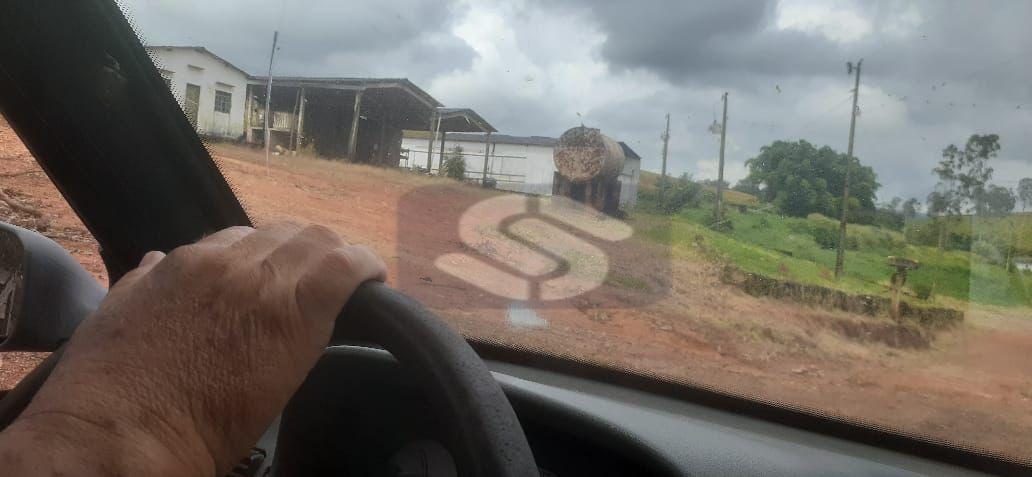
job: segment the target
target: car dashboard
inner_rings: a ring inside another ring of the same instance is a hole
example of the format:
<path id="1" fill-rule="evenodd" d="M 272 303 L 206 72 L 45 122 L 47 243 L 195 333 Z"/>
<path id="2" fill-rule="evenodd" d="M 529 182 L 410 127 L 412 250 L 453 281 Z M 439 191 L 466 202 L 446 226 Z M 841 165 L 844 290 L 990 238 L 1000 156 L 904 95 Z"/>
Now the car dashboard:
<path id="1" fill-rule="evenodd" d="M 486 361 L 508 397 L 524 429 L 543 477 L 592 476 L 676 476 L 680 475 L 845 476 L 982 475 L 966 469 L 614 385 L 503 362 Z M 300 475 L 319 474 L 367 476 L 457 476 L 454 462 L 445 447 L 447 423 L 439 422 L 409 373 L 384 350 L 348 346 L 331 348 L 288 407 L 257 444 L 250 466 L 237 467 L 235 475 Z"/>

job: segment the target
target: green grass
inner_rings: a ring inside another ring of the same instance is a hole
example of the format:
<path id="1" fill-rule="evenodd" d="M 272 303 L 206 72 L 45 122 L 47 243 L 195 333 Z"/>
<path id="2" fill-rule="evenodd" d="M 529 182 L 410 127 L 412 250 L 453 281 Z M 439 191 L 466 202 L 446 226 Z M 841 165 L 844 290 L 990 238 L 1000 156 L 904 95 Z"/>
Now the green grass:
<path id="1" fill-rule="evenodd" d="M 627 275 L 613 273 L 611 272 L 605 280 L 605 283 L 611 285 L 638 291 L 649 291 L 650 288 L 647 282 L 639 278 Z"/>
<path id="2" fill-rule="evenodd" d="M 833 273 L 836 254 L 834 248 L 822 248 L 814 238 L 814 228 L 830 228 L 837 237 L 837 221 L 818 215 L 802 218 L 780 217 L 774 214 L 752 211 L 744 214 L 729 209 L 727 214 L 733 227 L 728 233 L 715 232 L 704 226 L 711 213 L 709 206 L 685 210 L 670 218 L 668 225 L 654 225 L 643 233 L 655 241 L 669 244 L 675 249 L 695 249 L 694 243 L 701 243 L 701 253 L 710 258 L 731 263 L 746 271 L 799 282 L 836 288 L 850 293 L 887 295 L 892 268 L 885 263 L 889 255 L 908 257 L 920 261 L 922 267 L 909 273 L 908 284 L 928 284 L 933 286 L 933 302 L 939 295 L 993 305 L 1020 306 L 1032 305 L 1032 274 L 1008 273 L 1000 266 L 991 264 L 965 251 L 938 252 L 937 248 L 907 244 L 903 234 L 873 226 L 850 225 L 847 230 L 847 242 L 852 249 L 847 250 L 843 277 L 836 280 Z M 641 220 L 642 224 L 665 224 L 662 220 Z M 634 212 L 641 217 L 649 214 L 643 212 Z"/>

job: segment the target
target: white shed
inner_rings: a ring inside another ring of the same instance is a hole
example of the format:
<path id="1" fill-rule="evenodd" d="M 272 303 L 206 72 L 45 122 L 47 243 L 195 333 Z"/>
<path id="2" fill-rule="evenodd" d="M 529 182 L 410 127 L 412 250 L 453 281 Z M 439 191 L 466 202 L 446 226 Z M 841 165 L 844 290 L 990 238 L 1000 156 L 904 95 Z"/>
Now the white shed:
<path id="1" fill-rule="evenodd" d="M 553 154 L 558 139 L 541 136 L 515 136 L 493 133 L 489 138 L 491 150 L 488 159 L 487 176 L 496 181 L 498 189 L 537 195 L 551 195 L 555 170 Z M 446 157 L 457 146 L 461 146 L 466 164 L 466 175 L 469 180 L 480 181 L 483 176 L 486 138 L 484 134 L 448 133 L 445 137 L 444 144 Z M 423 131 L 405 131 L 402 142 L 402 158 L 400 164 L 403 168 L 426 167 L 430 133 Z M 635 206 L 640 172 L 640 157 L 625 144 L 621 142 L 626 158 L 624 169 L 620 175 L 621 187 L 620 205 L 626 207 Z M 431 171 L 437 173 L 440 163 L 440 138 L 434 142 Z"/>
<path id="2" fill-rule="evenodd" d="M 188 118 L 202 136 L 237 139 L 244 135 L 244 119 L 248 77 L 244 71 L 202 47 L 196 46 L 147 46 L 146 50 Z"/>
<path id="3" fill-rule="evenodd" d="M 623 207 L 632 208 L 636 205 L 641 166 L 641 157 L 624 142 L 619 142 L 625 154 L 625 162 L 619 178 L 621 184 L 620 205 Z"/>
<path id="4" fill-rule="evenodd" d="M 547 137 L 492 134 L 490 138 L 490 152 L 488 164 L 488 177 L 495 180 L 499 189 L 522 193 L 546 195 L 551 193 L 554 167 L 552 154 L 556 139 Z M 462 148 L 466 164 L 466 176 L 471 180 L 480 180 L 483 174 L 486 139 L 485 134 L 449 133 L 444 138 L 445 155 L 450 154 L 457 145 Z M 429 133 L 421 131 L 405 131 L 402 143 L 402 166 L 426 168 Z M 440 138 L 434 144 L 431 171 L 436 173 L 440 165 Z"/>

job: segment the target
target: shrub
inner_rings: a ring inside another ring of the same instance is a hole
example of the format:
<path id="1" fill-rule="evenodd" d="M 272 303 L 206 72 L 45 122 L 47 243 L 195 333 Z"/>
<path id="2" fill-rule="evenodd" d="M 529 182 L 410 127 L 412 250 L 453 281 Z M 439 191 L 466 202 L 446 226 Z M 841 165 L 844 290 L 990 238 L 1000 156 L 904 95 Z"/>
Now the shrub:
<path id="1" fill-rule="evenodd" d="M 727 208 L 725 207 L 723 215 L 723 220 L 718 221 L 715 209 L 708 214 L 708 224 L 715 230 L 723 232 L 730 232 L 734 229 L 732 220 L 729 216 Z"/>
<path id="2" fill-rule="evenodd" d="M 883 250 L 892 253 L 903 248 L 906 245 L 900 235 L 883 229 L 864 226 L 851 226 L 849 233 L 851 238 L 855 234 L 860 249 L 875 251 L 876 250 Z"/>
<path id="3" fill-rule="evenodd" d="M 838 232 L 835 228 L 820 224 L 814 223 L 811 227 L 810 232 L 814 240 L 821 248 L 828 249 L 835 249 L 838 244 Z"/>
<path id="4" fill-rule="evenodd" d="M 850 222 L 861 224 L 867 224 L 898 231 L 902 231 L 905 221 L 905 219 L 902 214 L 892 209 L 884 208 L 879 208 L 875 209 L 869 209 L 859 210 L 851 213 Z"/>
<path id="5" fill-rule="evenodd" d="M 933 285 L 926 283 L 914 283 L 911 287 L 915 294 L 917 298 L 923 300 L 927 300 L 931 298 L 933 290 Z"/>
<path id="6" fill-rule="evenodd" d="M 860 244 L 859 240 L 856 236 L 847 234 L 846 236 L 845 245 L 847 249 L 852 250 L 860 250 Z M 836 238 L 835 247 L 837 247 L 837 236 Z"/>
<path id="7" fill-rule="evenodd" d="M 907 242 L 911 244 L 937 247 L 941 228 L 946 225 L 944 219 L 939 219 L 912 224 L 907 226 L 904 231 Z M 951 219 L 945 239 L 945 248 L 949 250 L 959 250 L 970 251 L 973 243 L 969 219 Z"/>
<path id="8" fill-rule="evenodd" d="M 686 174 L 677 179 L 669 180 L 665 185 L 661 185 L 656 188 L 639 189 L 639 201 L 641 205 L 656 212 L 667 214 L 675 214 L 686 208 L 698 207 L 702 186 L 690 180 L 689 176 Z"/>
<path id="9" fill-rule="evenodd" d="M 465 159 L 463 155 L 463 151 L 461 146 L 456 146 L 446 157 L 442 168 L 444 176 L 458 180 L 465 180 Z"/>
<path id="10" fill-rule="evenodd" d="M 976 240 L 971 246 L 971 253 L 980 256 L 992 264 L 1001 265 L 1004 261 L 1004 256 L 997 247 L 992 242 L 985 240 Z"/>

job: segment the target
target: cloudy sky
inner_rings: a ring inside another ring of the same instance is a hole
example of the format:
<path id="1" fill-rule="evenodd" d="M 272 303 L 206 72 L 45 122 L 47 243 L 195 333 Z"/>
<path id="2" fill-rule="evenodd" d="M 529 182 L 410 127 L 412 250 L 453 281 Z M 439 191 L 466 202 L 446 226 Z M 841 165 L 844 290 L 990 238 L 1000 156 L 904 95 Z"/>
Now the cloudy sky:
<path id="1" fill-rule="evenodd" d="M 147 44 L 202 45 L 251 73 L 265 73 L 273 29 L 281 32 L 275 75 L 407 77 L 450 107 L 472 107 L 505 134 L 555 136 L 582 122 L 632 146 L 644 159 L 644 169 L 658 170 L 664 114 L 671 113 L 670 171 L 715 179 L 719 139 L 706 129 L 720 115 L 720 94 L 730 92 L 726 177 L 733 183 L 746 174 L 744 162 L 773 140 L 802 139 L 846 151 L 852 78 L 846 73 L 846 62 L 864 58 L 855 154 L 879 174 L 882 201 L 897 196 L 924 198 L 936 181 L 930 172 L 945 145 L 964 142 L 971 133 L 999 133 L 1002 146 L 994 182 L 1011 187 L 1032 172 L 1032 2 L 858 1 L 624 1 L 560 0 L 419 2 L 411 0 L 342 1 L 334 0 L 122 0 L 123 7 Z"/>

